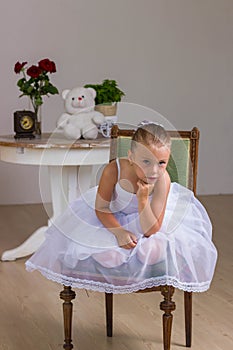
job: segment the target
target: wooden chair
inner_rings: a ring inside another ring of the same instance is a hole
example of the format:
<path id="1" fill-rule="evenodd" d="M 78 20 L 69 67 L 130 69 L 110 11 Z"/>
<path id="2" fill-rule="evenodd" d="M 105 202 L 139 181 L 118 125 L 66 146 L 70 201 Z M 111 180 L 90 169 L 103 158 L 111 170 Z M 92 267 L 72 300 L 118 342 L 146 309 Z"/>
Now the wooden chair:
<path id="1" fill-rule="evenodd" d="M 196 127 L 189 131 L 170 131 L 172 142 L 171 155 L 167 169 L 172 180 L 192 190 L 196 194 L 197 165 L 198 159 L 199 131 Z M 168 285 L 144 289 L 136 293 L 140 293 L 160 291 L 164 299 L 160 304 L 160 309 L 164 312 L 163 317 L 163 338 L 164 350 L 169 350 L 171 342 L 171 333 L 173 316 L 172 313 L 176 307 L 175 303 L 172 299 L 175 288 Z M 134 132 L 131 128 L 130 130 L 121 129 L 116 125 L 114 125 L 111 132 L 110 162 L 118 157 L 125 157 L 130 146 L 131 138 Z M 64 325 L 65 340 L 63 348 L 67 350 L 71 350 L 73 346 L 71 338 L 72 322 L 72 301 L 75 297 L 75 293 L 70 287 L 64 286 L 64 290 L 60 294 L 60 298 L 64 301 L 63 305 Z M 186 347 L 191 347 L 192 315 L 192 292 L 184 292 L 185 327 L 186 341 Z M 112 338 L 113 320 L 113 294 L 109 293 L 105 293 L 106 323 L 107 336 Z"/>

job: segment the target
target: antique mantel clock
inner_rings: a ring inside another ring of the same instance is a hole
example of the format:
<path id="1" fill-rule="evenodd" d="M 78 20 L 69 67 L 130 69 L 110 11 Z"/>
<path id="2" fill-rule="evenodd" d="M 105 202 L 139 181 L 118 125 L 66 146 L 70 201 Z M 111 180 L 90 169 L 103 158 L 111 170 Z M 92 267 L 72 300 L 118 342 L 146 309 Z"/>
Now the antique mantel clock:
<path id="1" fill-rule="evenodd" d="M 34 136 L 35 126 L 35 122 L 36 116 L 34 112 L 25 110 L 20 110 L 22 111 L 18 111 L 14 112 L 14 126 L 15 136 L 14 136 L 16 139 L 21 138 L 28 138 L 30 139 L 36 137 Z"/>

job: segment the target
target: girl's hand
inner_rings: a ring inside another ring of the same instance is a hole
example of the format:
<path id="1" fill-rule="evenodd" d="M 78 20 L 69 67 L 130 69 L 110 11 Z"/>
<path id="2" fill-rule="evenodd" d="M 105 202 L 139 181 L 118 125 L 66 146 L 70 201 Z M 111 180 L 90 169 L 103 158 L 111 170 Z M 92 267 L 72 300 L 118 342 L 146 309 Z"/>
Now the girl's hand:
<path id="1" fill-rule="evenodd" d="M 119 246 L 125 249 L 131 249 L 135 247 L 137 243 L 137 239 L 135 235 L 129 231 L 123 230 L 120 232 L 114 233 L 117 239 L 118 243 Z"/>
<path id="2" fill-rule="evenodd" d="M 137 183 L 138 187 L 137 193 L 136 194 L 139 201 L 147 200 L 149 196 L 149 191 L 151 187 L 152 186 L 146 183 L 141 180 L 140 179 Z"/>

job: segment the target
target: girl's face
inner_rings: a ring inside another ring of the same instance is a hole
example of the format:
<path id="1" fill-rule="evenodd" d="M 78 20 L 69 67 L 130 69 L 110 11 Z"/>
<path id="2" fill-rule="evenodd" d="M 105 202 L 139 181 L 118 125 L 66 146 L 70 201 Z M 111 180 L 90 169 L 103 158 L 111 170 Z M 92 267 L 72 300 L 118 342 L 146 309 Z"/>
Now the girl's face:
<path id="1" fill-rule="evenodd" d="M 148 184 L 154 184 L 158 179 L 165 171 L 167 166 L 170 154 L 170 150 L 165 146 L 160 144 L 147 146 L 138 142 L 133 151 L 129 151 L 129 159 L 131 163 L 138 178 L 144 182 Z"/>

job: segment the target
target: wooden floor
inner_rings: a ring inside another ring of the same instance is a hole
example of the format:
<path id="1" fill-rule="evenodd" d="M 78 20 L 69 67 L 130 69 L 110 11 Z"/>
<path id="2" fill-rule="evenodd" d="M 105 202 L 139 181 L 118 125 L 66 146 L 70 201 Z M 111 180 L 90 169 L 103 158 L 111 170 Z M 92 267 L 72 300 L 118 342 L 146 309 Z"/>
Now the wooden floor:
<path id="1" fill-rule="evenodd" d="M 0 288 L 0 350 L 53 350 L 62 349 L 63 337 L 62 302 L 59 298 L 59 293 L 62 287 L 56 283 L 48 281 L 37 272 L 30 273 L 25 271 L 24 263 L 26 258 L 11 262 L 0 262 L 1 283 Z M 159 307 L 161 299 L 160 293 L 132 294 L 115 296 L 114 334 L 113 338 L 106 338 L 105 331 L 104 297 L 102 293 L 91 292 L 87 293 L 82 290 L 76 290 L 77 296 L 74 305 L 73 336 L 74 349 L 81 350 L 95 349 L 100 350 L 162 350 L 162 337 L 161 314 Z M 219 255 L 216 271 L 212 285 L 208 292 L 195 294 L 193 305 L 193 341 L 192 350 L 233 350 L 233 261 L 232 257 L 233 249 L 233 194 L 224 196 L 203 196 L 199 198 L 207 209 L 212 220 L 214 228 L 213 239 L 218 249 Z M 47 222 L 47 215 L 41 205 L 21 205 L 17 206 L 0 206 L 0 254 L 5 250 L 16 246 L 29 236 L 32 231 Z M 176 291 L 174 298 L 177 306 L 174 316 L 172 339 L 172 350 L 184 350 L 184 326 L 182 292 Z"/>

